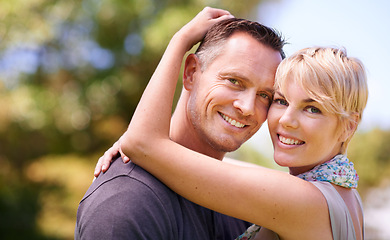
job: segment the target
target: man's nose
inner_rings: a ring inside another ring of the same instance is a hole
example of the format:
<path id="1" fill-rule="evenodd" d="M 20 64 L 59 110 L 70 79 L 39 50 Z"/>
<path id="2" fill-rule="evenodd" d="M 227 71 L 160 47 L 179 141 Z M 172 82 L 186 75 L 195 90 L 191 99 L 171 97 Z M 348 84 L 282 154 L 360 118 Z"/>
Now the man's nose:
<path id="1" fill-rule="evenodd" d="M 255 104 L 256 98 L 256 93 L 253 93 L 249 91 L 245 91 L 247 92 L 242 92 L 236 100 L 234 101 L 233 106 L 239 110 L 243 116 L 250 116 L 255 114 L 255 108 L 256 102 Z"/>

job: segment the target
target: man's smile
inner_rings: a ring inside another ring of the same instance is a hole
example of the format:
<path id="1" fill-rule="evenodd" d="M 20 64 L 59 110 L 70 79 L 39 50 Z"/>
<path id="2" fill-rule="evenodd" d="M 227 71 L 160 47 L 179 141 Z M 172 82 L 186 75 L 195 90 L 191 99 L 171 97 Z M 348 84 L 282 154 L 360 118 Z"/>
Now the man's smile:
<path id="1" fill-rule="evenodd" d="M 242 128 L 246 126 L 246 125 L 231 118 L 227 116 L 222 113 L 219 112 L 219 113 L 225 121 L 232 125 L 233 126 L 240 128 Z"/>

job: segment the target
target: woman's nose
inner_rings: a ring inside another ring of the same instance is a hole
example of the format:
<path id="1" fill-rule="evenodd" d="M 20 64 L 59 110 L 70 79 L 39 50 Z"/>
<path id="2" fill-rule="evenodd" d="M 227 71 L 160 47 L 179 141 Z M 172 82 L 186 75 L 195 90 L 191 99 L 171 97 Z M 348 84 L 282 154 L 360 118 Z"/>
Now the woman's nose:
<path id="1" fill-rule="evenodd" d="M 298 115 L 299 114 L 298 111 L 290 106 L 288 106 L 283 113 L 280 119 L 279 118 L 279 123 L 283 126 L 287 128 L 296 128 L 299 126 Z"/>

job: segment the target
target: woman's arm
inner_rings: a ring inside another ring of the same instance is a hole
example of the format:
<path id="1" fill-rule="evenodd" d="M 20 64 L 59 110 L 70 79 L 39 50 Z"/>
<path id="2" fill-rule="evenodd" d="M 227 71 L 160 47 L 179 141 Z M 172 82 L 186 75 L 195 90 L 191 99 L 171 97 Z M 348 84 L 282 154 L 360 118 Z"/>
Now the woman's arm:
<path id="1" fill-rule="evenodd" d="M 206 25 L 216 17 L 221 17 L 220 12 L 216 15 L 209 9 L 205 9 L 192 21 L 184 27 L 172 38 L 162 59 L 147 87 L 133 116 L 127 132 L 123 137 L 121 144 L 123 152 L 139 165 L 161 180 L 177 193 L 194 202 L 213 210 L 258 224 L 275 231 L 281 236 L 291 235 L 296 230 L 309 229 L 320 235 L 327 228 L 322 224 L 329 219 L 326 202 L 322 195 L 316 187 L 309 183 L 285 173 L 260 167 L 253 168 L 238 166 L 222 162 L 186 148 L 174 142 L 169 139 L 169 128 L 174 90 L 179 71 L 181 60 L 185 53 L 193 43 L 190 39 L 201 40 L 196 37 L 201 29 L 199 23 Z M 214 14 L 210 19 L 210 13 Z"/>
<path id="2" fill-rule="evenodd" d="M 293 176 L 287 173 L 261 167 L 246 167 L 225 163 L 186 148 L 168 139 L 149 139 L 148 143 L 138 145 L 132 157 L 136 164 L 144 168 L 159 179 L 174 191 L 186 198 L 200 205 L 218 212 L 254 223 L 263 226 L 276 232 L 281 236 L 289 236 L 298 230 L 306 235 L 310 231 L 319 234 L 328 229 L 329 218 L 326 200 L 317 188 L 310 183 Z"/>
<path id="3" fill-rule="evenodd" d="M 133 117 L 132 123 L 132 128 L 152 126 L 154 121 L 158 117 L 161 124 L 157 128 L 155 134 L 161 131 L 164 134 L 169 131 L 170 113 L 172 108 L 173 94 L 179 75 L 182 60 L 186 52 L 192 48 L 195 44 L 201 40 L 209 28 L 218 21 L 233 17 L 229 12 L 221 9 L 206 7 L 190 22 L 187 24 L 178 32 L 174 36 L 171 40 L 157 68 L 150 81 L 142 99 L 138 105 L 137 110 L 145 107 L 147 111 L 145 111 L 141 114 L 134 113 L 135 116 L 143 115 L 147 119 L 140 117 Z M 104 153 L 99 159 L 96 165 L 94 173 L 96 178 L 101 172 L 105 172 L 109 167 L 114 158 L 120 155 L 125 163 L 131 160 L 122 152 L 120 147 L 123 137 L 128 132 L 125 132 L 113 146 Z M 156 105 L 153 105 L 153 100 L 159 101 L 163 108 L 155 109 Z M 152 116 L 160 110 L 162 114 L 158 116 Z M 128 134 L 136 135 L 135 131 Z M 148 114 L 151 114 L 151 118 L 148 118 Z M 149 125 L 149 120 L 153 123 Z M 137 119 L 141 119 L 140 123 Z M 150 100 L 149 98 L 156 98 Z"/>
<path id="4" fill-rule="evenodd" d="M 179 76 L 182 60 L 185 54 L 193 45 L 201 40 L 209 28 L 218 21 L 232 17 L 228 11 L 206 7 L 193 19 L 175 34 L 168 45 L 166 50 L 160 62 L 150 80 L 135 111 L 127 132 L 124 136 L 123 142 L 126 142 L 126 136 L 134 135 L 135 136 L 143 136 L 145 129 L 154 136 L 168 136 L 171 114 L 173 98 L 176 85 Z M 125 151 L 123 152 L 131 158 Z"/>

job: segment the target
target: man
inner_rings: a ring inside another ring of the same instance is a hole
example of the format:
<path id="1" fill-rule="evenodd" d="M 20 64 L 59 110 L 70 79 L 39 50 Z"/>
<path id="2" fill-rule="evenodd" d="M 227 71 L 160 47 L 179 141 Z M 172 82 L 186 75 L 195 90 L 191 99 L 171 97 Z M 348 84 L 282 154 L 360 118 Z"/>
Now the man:
<path id="1" fill-rule="evenodd" d="M 196 53 L 188 56 L 185 63 L 183 82 L 184 87 L 171 121 L 171 139 L 188 148 L 215 158 L 222 160 L 226 152 L 235 150 L 258 130 L 267 117 L 267 111 L 272 99 L 274 75 L 277 67 L 284 55 L 282 50 L 283 41 L 274 31 L 257 23 L 238 19 L 229 19 L 216 24 L 208 32 Z M 109 170 L 99 176 L 90 187 L 79 205 L 75 234 L 75 238 L 88 239 L 234 239 L 246 230 L 249 223 L 217 213 L 188 201 L 168 188 L 143 169 L 130 162 L 125 164 L 121 161 L 114 161 Z"/>

